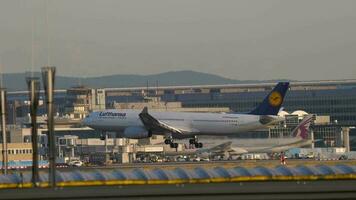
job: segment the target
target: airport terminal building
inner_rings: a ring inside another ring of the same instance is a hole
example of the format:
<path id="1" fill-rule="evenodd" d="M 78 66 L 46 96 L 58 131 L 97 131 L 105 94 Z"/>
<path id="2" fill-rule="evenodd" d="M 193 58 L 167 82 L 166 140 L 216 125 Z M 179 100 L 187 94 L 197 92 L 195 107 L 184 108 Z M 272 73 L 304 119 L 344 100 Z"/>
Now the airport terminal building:
<path id="1" fill-rule="evenodd" d="M 144 101 L 144 95 L 153 96 L 153 95 L 161 97 L 161 100 L 167 102 L 182 102 L 182 107 L 228 107 L 234 112 L 248 112 L 258 105 L 273 87 L 276 83 L 262 83 L 258 84 L 247 84 L 225 85 L 169 87 L 132 88 L 128 88 L 106 89 L 106 102 L 109 106 L 116 102 L 140 102 Z M 356 80 L 346 80 L 344 81 L 329 81 L 307 82 L 291 82 L 290 86 L 290 90 L 287 94 L 283 106 L 285 111 L 290 112 L 298 110 L 303 110 L 309 113 L 320 115 L 329 115 L 332 121 L 341 125 L 348 126 L 356 126 Z"/>
<path id="2" fill-rule="evenodd" d="M 107 88 L 98 90 L 78 87 L 66 90 L 57 90 L 55 94 L 56 111 L 62 114 L 69 110 L 68 105 L 83 105 L 85 111 L 91 111 L 87 108 L 113 108 L 115 103 L 123 103 L 142 102 L 146 101 L 146 97 L 154 96 L 159 97 L 162 102 L 180 102 L 184 108 L 191 107 L 195 108 L 204 107 L 228 107 L 233 112 L 248 112 L 258 105 L 267 94 L 274 87 L 275 83 L 260 83 L 256 84 L 209 85 L 193 86 L 142 87 L 132 88 Z M 290 112 L 301 110 L 318 115 L 329 115 L 332 121 L 341 125 L 348 126 L 356 126 L 356 80 L 344 80 L 342 81 L 326 81 L 304 82 L 291 82 L 290 89 L 287 94 L 283 106 L 285 111 Z M 21 92 L 8 92 L 9 114 L 15 111 L 15 116 L 19 117 L 28 113 L 28 98 L 27 91 Z M 44 113 L 44 107 L 40 102 L 40 107 L 39 112 Z M 103 107 L 103 101 L 107 104 Z M 88 104 L 95 104 L 100 106 L 90 105 Z"/>
<path id="3" fill-rule="evenodd" d="M 346 137 L 342 135 L 347 130 L 350 134 L 351 150 L 355 150 L 356 134 L 355 125 L 356 127 L 356 80 L 344 80 L 342 81 L 328 81 L 306 82 L 291 82 L 290 89 L 287 94 L 283 106 L 285 111 L 293 116 L 294 112 L 300 110 L 319 116 L 329 116 L 327 124 L 319 124 L 314 126 L 315 139 L 324 139 L 324 144 L 316 144 L 316 147 L 324 147 L 343 146 L 343 141 Z M 248 112 L 258 105 L 273 87 L 276 83 L 260 83 L 258 84 L 216 85 L 204 86 L 159 87 L 137 88 L 106 89 L 106 99 L 107 107 L 115 108 L 111 105 L 117 103 L 144 102 L 146 96 L 155 96 L 160 98 L 164 102 L 181 102 L 183 108 L 229 108 L 231 112 Z M 286 136 L 293 127 L 294 129 L 293 124 L 287 128 L 281 128 L 274 130 L 270 130 L 268 135 L 264 132 L 256 132 L 252 137 L 267 137 Z M 279 134 L 272 135 L 273 131 Z M 297 126 L 298 120 L 294 125 Z"/>
<path id="4" fill-rule="evenodd" d="M 98 110 L 106 108 L 132 108 L 143 109 L 140 107 L 135 107 L 135 103 L 140 104 L 154 100 L 151 104 L 154 104 L 153 108 L 163 110 L 167 110 L 174 109 L 175 111 L 224 112 L 228 111 L 233 112 L 248 112 L 258 105 L 268 93 L 275 85 L 275 83 L 258 83 L 253 84 L 212 85 L 184 86 L 148 87 L 124 88 L 112 88 L 94 89 L 83 87 L 76 87 L 66 90 L 58 90 L 55 94 L 55 98 L 57 115 L 62 116 L 71 117 L 75 116 L 84 117 L 92 110 Z M 319 116 L 330 116 L 328 124 L 315 126 L 315 137 L 325 139 L 325 146 L 342 146 L 343 142 L 342 129 L 346 127 L 350 128 L 350 138 L 351 150 L 355 149 L 356 145 L 356 132 L 354 127 L 356 126 L 356 80 L 343 80 L 341 81 L 291 82 L 290 89 L 287 94 L 283 106 L 285 111 L 292 115 L 294 111 L 301 110 Z M 9 105 L 9 122 L 16 123 L 16 118 L 27 116 L 28 111 L 27 92 L 8 93 Z M 267 137 L 286 136 L 282 132 L 287 133 L 294 126 L 290 126 L 286 129 L 280 128 L 280 129 L 268 132 L 256 132 L 252 137 Z M 40 114 L 45 111 L 44 105 L 40 104 Z M 339 136 L 334 135 L 337 132 Z"/>

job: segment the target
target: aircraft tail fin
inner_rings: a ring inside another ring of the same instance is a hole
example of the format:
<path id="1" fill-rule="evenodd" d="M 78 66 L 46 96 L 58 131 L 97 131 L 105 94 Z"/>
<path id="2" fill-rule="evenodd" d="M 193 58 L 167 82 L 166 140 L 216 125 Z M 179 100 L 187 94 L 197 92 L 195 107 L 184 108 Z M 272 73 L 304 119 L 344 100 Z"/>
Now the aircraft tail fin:
<path id="1" fill-rule="evenodd" d="M 301 137 L 303 139 L 308 139 L 309 131 L 310 133 L 309 128 L 311 123 L 313 119 L 313 115 L 309 115 L 305 117 L 292 132 L 293 137 Z"/>
<path id="2" fill-rule="evenodd" d="M 284 99 L 284 97 L 289 87 L 289 82 L 279 82 L 263 101 L 263 102 L 248 114 L 261 115 L 277 115 L 280 109 Z"/>

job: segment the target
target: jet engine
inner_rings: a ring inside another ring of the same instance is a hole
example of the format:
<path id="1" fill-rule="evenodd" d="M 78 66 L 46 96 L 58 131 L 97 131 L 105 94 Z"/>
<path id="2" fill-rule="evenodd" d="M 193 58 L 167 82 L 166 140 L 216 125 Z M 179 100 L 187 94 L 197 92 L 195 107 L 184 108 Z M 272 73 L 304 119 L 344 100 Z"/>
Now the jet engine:
<path id="1" fill-rule="evenodd" d="M 277 116 L 261 115 L 259 121 L 261 124 L 265 125 L 269 125 L 276 124 L 284 120 L 284 118 L 282 117 Z"/>
<path id="2" fill-rule="evenodd" d="M 122 135 L 122 137 L 126 138 L 135 139 L 147 138 L 152 136 L 152 135 L 151 131 L 147 131 L 147 130 L 141 127 L 127 127 L 124 131 Z"/>

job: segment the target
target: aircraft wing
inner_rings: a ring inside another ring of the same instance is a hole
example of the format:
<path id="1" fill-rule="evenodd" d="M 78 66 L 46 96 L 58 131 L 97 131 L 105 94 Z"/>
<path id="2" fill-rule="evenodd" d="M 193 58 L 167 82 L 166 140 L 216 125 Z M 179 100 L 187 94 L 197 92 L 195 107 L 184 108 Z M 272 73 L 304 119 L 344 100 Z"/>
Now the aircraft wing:
<path id="1" fill-rule="evenodd" d="M 208 150 L 211 152 L 222 152 L 227 151 L 227 152 L 232 150 L 231 146 L 232 142 L 230 141 L 228 142 L 226 142 L 213 147 Z"/>
<path id="2" fill-rule="evenodd" d="M 182 134 L 191 132 L 193 131 L 186 128 L 179 127 L 175 127 L 163 122 L 158 120 L 148 113 L 148 110 L 146 106 L 139 115 L 140 119 L 146 128 L 146 129 L 154 131 L 163 132 L 169 132 L 175 134 Z"/>
<path id="3" fill-rule="evenodd" d="M 199 153 L 210 153 L 219 155 L 223 154 L 225 156 L 240 155 L 249 152 L 245 149 L 236 147 L 232 147 L 232 142 L 230 141 L 218 145 L 208 149 L 199 150 Z"/>

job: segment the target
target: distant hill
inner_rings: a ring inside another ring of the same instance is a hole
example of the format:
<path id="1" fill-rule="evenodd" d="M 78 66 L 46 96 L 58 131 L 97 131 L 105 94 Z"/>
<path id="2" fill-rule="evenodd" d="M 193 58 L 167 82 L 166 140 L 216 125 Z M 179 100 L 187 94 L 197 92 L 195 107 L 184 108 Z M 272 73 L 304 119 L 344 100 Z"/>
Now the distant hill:
<path id="1" fill-rule="evenodd" d="M 116 75 L 96 77 L 83 78 L 79 77 L 72 77 L 56 75 L 55 88 L 58 89 L 64 89 L 79 85 L 83 85 L 88 87 L 97 88 L 129 87 L 145 87 L 148 81 L 149 86 L 155 86 L 157 81 L 159 86 L 175 86 L 198 85 L 230 84 L 247 83 L 256 83 L 262 81 L 242 81 L 225 78 L 220 76 L 211 74 L 192 71 L 173 71 L 164 73 L 149 75 Z M 10 91 L 28 90 L 25 81 L 26 73 L 9 73 L 3 75 L 4 86 Z M 37 71 L 34 75 L 41 78 L 41 74 Z"/>

